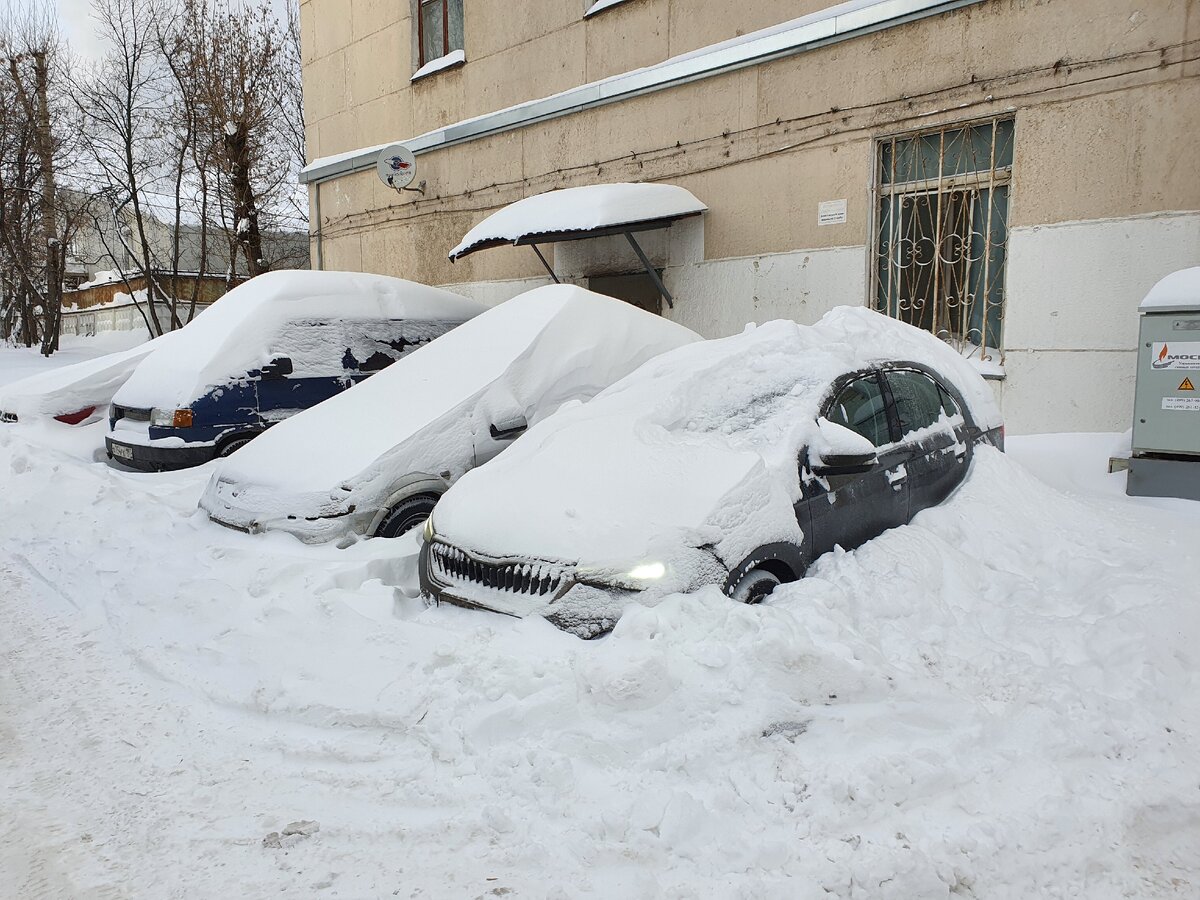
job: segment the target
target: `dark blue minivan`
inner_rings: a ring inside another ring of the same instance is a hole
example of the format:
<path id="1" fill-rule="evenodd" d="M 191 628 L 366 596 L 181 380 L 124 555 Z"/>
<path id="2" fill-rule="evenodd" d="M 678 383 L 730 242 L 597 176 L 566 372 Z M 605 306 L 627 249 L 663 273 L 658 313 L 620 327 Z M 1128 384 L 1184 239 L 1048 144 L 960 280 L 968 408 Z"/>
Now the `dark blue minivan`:
<path id="1" fill-rule="evenodd" d="M 195 466 L 229 454 L 277 422 L 334 396 L 486 309 L 483 305 L 443 290 L 399 279 L 358 273 L 293 271 L 264 274 L 234 289 L 180 331 L 169 344 L 145 357 L 114 397 L 109 413 L 108 456 L 121 464 L 148 472 Z"/>

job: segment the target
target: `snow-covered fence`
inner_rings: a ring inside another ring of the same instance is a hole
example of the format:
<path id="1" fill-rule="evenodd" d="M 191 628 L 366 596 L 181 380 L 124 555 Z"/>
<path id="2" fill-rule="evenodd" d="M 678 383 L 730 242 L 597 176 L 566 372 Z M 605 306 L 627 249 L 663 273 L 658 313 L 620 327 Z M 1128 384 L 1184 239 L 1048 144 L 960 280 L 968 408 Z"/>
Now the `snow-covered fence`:
<path id="1" fill-rule="evenodd" d="M 145 318 L 132 301 L 124 304 L 104 305 L 103 307 L 77 310 L 63 310 L 61 318 L 61 334 L 89 336 L 104 332 L 119 331 L 132 331 L 146 328 Z M 155 311 L 159 322 L 166 327 L 171 323 L 170 304 L 163 301 L 155 301 Z M 179 317 L 186 323 L 190 304 L 180 303 L 178 309 Z M 210 304 L 198 304 L 196 308 L 197 314 Z"/>

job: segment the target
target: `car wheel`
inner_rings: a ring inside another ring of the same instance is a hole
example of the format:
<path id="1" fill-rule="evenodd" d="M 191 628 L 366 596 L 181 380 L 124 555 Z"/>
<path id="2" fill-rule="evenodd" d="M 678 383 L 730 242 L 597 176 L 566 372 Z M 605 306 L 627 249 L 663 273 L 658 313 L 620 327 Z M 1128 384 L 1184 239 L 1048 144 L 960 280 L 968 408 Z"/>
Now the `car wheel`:
<path id="1" fill-rule="evenodd" d="M 740 578 L 729 590 L 729 595 L 735 602 L 750 604 L 758 603 L 773 591 L 781 582 L 780 578 L 774 574 L 764 569 L 752 569 Z"/>
<path id="2" fill-rule="evenodd" d="M 387 513 L 375 531 L 375 536 L 388 538 L 397 537 L 423 524 L 433 511 L 438 499 L 437 495 L 421 494 L 404 499 Z"/>
<path id="3" fill-rule="evenodd" d="M 223 458 L 229 456 L 251 441 L 254 435 L 236 437 L 222 444 L 217 452 L 217 456 Z"/>

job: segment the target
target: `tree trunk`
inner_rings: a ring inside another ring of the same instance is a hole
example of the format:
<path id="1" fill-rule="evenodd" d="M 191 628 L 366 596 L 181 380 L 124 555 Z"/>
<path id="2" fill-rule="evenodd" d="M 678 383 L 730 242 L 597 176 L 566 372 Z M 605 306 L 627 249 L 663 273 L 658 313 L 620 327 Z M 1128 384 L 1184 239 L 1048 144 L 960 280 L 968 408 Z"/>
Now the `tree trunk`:
<path id="1" fill-rule="evenodd" d="M 246 256 L 249 277 L 254 277 L 270 269 L 262 251 L 261 233 L 259 229 L 257 203 L 251 180 L 248 127 L 243 123 L 226 123 L 224 138 L 225 151 L 230 164 L 231 186 L 233 190 L 235 226 L 238 242 Z"/>

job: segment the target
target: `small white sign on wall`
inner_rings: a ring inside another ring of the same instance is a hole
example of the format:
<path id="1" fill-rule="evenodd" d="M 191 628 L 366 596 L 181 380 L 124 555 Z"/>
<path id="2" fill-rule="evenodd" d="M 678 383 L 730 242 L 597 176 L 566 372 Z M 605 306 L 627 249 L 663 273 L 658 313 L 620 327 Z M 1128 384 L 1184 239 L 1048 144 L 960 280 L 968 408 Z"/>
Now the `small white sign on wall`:
<path id="1" fill-rule="evenodd" d="M 818 209 L 818 226 L 844 224 L 847 220 L 847 202 L 845 198 L 834 200 L 820 201 Z"/>

